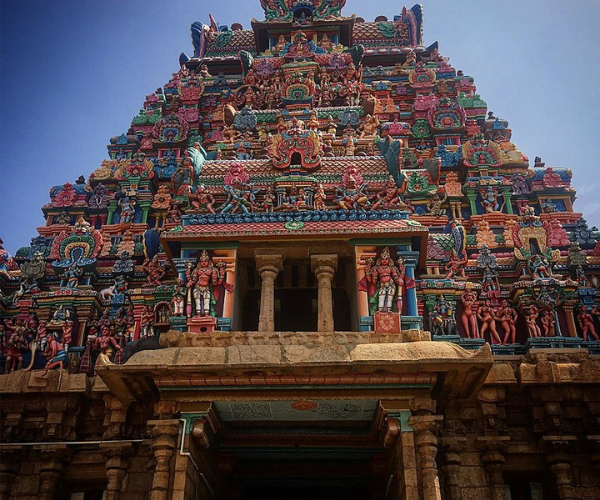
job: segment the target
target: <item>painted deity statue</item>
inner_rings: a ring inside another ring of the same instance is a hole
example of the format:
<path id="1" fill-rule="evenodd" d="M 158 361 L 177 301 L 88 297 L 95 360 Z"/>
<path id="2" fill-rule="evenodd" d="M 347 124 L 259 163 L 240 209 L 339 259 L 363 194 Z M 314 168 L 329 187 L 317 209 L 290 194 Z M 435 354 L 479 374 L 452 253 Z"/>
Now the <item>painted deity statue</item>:
<path id="1" fill-rule="evenodd" d="M 502 343 L 500 338 L 496 329 L 496 313 L 491 305 L 491 301 L 486 299 L 483 305 L 479 307 L 477 313 L 477 317 L 481 322 L 480 338 L 484 338 L 484 334 L 489 330 L 491 335 L 492 343 L 498 344 Z"/>
<path id="2" fill-rule="evenodd" d="M 392 259 L 389 250 L 386 246 L 374 265 L 369 261 L 365 267 L 365 275 L 366 281 L 369 286 L 368 290 L 370 306 L 370 310 L 382 312 L 402 312 L 405 271 L 403 260 L 400 257 L 396 265 Z"/>
<path id="3" fill-rule="evenodd" d="M 514 308 L 510 306 L 507 300 L 503 300 L 500 305 L 500 308 L 497 313 L 497 316 L 504 331 L 503 345 L 508 343 L 515 344 L 516 342 L 516 328 L 517 314 Z"/>
<path id="4" fill-rule="evenodd" d="M 214 265 L 205 249 L 203 250 L 195 267 L 189 262 L 186 272 L 188 294 L 191 293 L 188 297 L 188 317 L 191 316 L 191 297 L 193 298 L 195 309 L 195 314 L 202 316 L 214 316 L 215 312 L 214 308 L 217 300 L 217 296 L 215 292 L 215 287 L 222 285 L 227 285 L 225 290 L 232 291 L 229 284 L 225 284 L 225 265 Z"/>
<path id="5" fill-rule="evenodd" d="M 95 350 L 100 350 L 100 353 L 98 357 L 98 362 L 102 359 L 105 361 L 111 362 L 116 351 L 123 351 L 123 348 L 111 333 L 111 329 L 105 325 L 101 329 L 101 335 L 94 340 L 93 346 Z"/>
<path id="6" fill-rule="evenodd" d="M 51 332 L 48 336 L 49 341 L 45 350 L 44 355 L 48 361 L 45 367 L 46 371 L 59 366 L 62 370 L 67 359 L 67 352 L 64 345 L 59 342 L 56 333 Z"/>
<path id="7" fill-rule="evenodd" d="M 593 321 L 593 316 L 589 313 L 586 305 L 581 305 L 577 317 L 578 323 L 580 327 L 584 340 L 584 341 L 588 341 L 588 336 L 591 336 L 596 341 L 600 340 Z"/>
<path id="8" fill-rule="evenodd" d="M 468 338 L 480 338 L 477 325 L 477 311 L 478 307 L 477 302 L 477 298 L 474 292 L 470 290 L 466 290 L 461 297 L 461 301 L 463 306 L 463 310 L 461 316 L 461 322 L 463 327 L 464 335 Z"/>

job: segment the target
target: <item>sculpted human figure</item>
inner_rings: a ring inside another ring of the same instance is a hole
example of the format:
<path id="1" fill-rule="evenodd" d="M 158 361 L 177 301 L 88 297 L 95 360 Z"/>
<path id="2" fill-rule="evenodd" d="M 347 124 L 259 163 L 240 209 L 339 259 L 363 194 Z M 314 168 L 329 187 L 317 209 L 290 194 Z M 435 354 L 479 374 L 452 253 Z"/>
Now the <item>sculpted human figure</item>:
<path id="1" fill-rule="evenodd" d="M 463 311 L 461 315 L 461 321 L 466 338 L 480 338 L 477 326 L 477 308 L 478 308 L 476 295 L 470 290 L 466 290 L 461 297 L 461 301 L 463 305 Z"/>
<path id="2" fill-rule="evenodd" d="M 399 200 L 398 189 L 396 186 L 394 179 L 390 176 L 387 182 L 385 189 L 377 193 L 377 200 L 373 206 L 372 205 L 372 210 L 376 210 L 380 208 L 386 209 L 395 208 L 398 204 Z"/>
<path id="3" fill-rule="evenodd" d="M 542 324 L 543 334 L 544 337 L 555 337 L 555 326 L 556 322 L 555 321 L 553 312 L 547 309 L 542 312 L 542 316 L 540 320 L 541 324 Z"/>
<path id="4" fill-rule="evenodd" d="M 434 216 L 442 216 L 446 214 L 446 210 L 441 207 L 446 200 L 446 195 L 442 198 L 438 193 L 434 193 L 431 197 L 427 204 L 428 213 Z"/>
<path id="5" fill-rule="evenodd" d="M 162 280 L 166 274 L 164 267 L 160 263 L 158 259 L 158 254 L 151 259 L 146 258 L 142 264 L 142 268 L 147 274 L 147 281 L 148 285 L 153 286 L 159 286 L 162 284 Z"/>
<path id="6" fill-rule="evenodd" d="M 466 277 L 464 267 L 467 261 L 466 255 L 464 259 L 459 259 L 457 252 L 453 249 L 451 254 L 450 259 L 444 268 L 448 272 L 445 279 L 451 279 L 457 276 L 464 278 Z"/>
<path id="7" fill-rule="evenodd" d="M 98 357 L 98 362 L 102 357 L 106 361 L 112 361 L 113 356 L 116 350 L 123 351 L 123 348 L 111 334 L 110 328 L 107 326 L 102 326 L 101 331 L 101 335 L 97 337 L 94 341 L 93 347 L 97 350 L 99 349 L 100 353 Z"/>
<path id="8" fill-rule="evenodd" d="M 492 213 L 500 211 L 500 205 L 497 200 L 498 195 L 496 189 L 489 185 L 486 190 L 480 190 L 480 193 L 482 201 L 481 202 L 487 214 L 488 213 Z"/>
<path id="9" fill-rule="evenodd" d="M 45 351 L 44 354 L 48 361 L 45 367 L 46 370 L 49 370 L 59 366 L 61 369 L 64 368 L 64 364 L 67 360 L 67 353 L 65 349 L 64 350 L 64 345 L 59 342 L 57 338 L 56 333 L 51 333 L 47 336 L 49 337 L 49 342 Z"/>
<path id="10" fill-rule="evenodd" d="M 498 344 L 502 343 L 496 329 L 496 316 L 490 300 L 486 299 L 483 305 L 479 307 L 477 313 L 477 317 L 481 322 L 480 338 L 484 338 L 485 332 L 489 329 L 493 343 Z"/>
<path id="11" fill-rule="evenodd" d="M 326 210 L 327 208 L 325 203 L 326 199 L 326 194 L 324 190 L 323 184 L 320 183 L 314 196 L 313 205 L 315 210 Z"/>
<path id="12" fill-rule="evenodd" d="M 21 319 L 16 319 L 11 327 L 13 332 L 8 342 L 7 346 L 5 366 L 5 373 L 9 373 L 10 371 L 23 369 L 23 353 L 28 349 L 28 343 L 24 335 L 25 328 Z"/>
<path id="13" fill-rule="evenodd" d="M 63 275 L 66 280 L 66 288 L 72 289 L 76 289 L 78 285 L 80 279 L 84 272 L 78 265 L 75 261 L 66 271 L 65 271 Z"/>
<path id="14" fill-rule="evenodd" d="M 188 198 L 189 202 L 194 210 L 201 211 L 207 211 L 212 214 L 216 213 L 213 208 L 214 198 L 210 193 L 206 192 L 206 189 L 204 185 L 199 185 L 195 193 L 188 191 Z"/>
<path id="15" fill-rule="evenodd" d="M 373 267 L 369 262 L 365 268 L 365 273 L 367 282 L 377 287 L 377 310 L 381 312 L 391 312 L 394 305 L 399 312 L 401 312 L 402 302 L 402 291 L 398 292 L 398 288 L 402 287 L 404 280 L 404 268 L 403 261 L 401 261 L 402 268 L 400 269 L 393 264 L 389 250 L 386 246 Z"/>
<path id="16" fill-rule="evenodd" d="M 537 319 L 539 316 L 539 312 L 536 306 L 531 305 L 524 310 L 524 315 L 526 323 L 528 330 L 529 336 L 534 338 L 541 337 L 541 330 L 537 323 Z"/>
<path id="17" fill-rule="evenodd" d="M 515 309 L 510 306 L 507 300 L 502 300 L 500 309 L 497 314 L 498 317 L 504 330 L 503 344 L 516 344 L 516 328 L 517 314 Z"/>
<path id="18" fill-rule="evenodd" d="M 591 335 L 596 341 L 600 339 L 598 335 L 593 321 L 593 317 L 588 311 L 586 306 L 582 304 L 580 307 L 577 319 L 583 335 L 584 341 L 588 341 L 588 335 Z"/>
<path id="19" fill-rule="evenodd" d="M 154 308 L 150 305 L 146 305 L 142 311 L 140 322 L 140 338 L 150 336 L 154 336 L 153 326 L 154 314 Z"/>
<path id="20" fill-rule="evenodd" d="M 135 215 L 135 206 L 136 202 L 128 196 L 124 196 L 119 200 L 119 204 L 121 208 L 120 217 L 120 222 L 126 224 L 133 222 L 133 219 Z"/>
<path id="21" fill-rule="evenodd" d="M 211 315 L 211 301 L 213 297 L 211 288 L 223 283 L 224 277 L 224 269 L 222 276 L 219 271 L 212 263 L 205 249 L 203 250 L 195 267 L 189 265 L 186 271 L 187 283 L 187 287 L 192 290 L 192 295 L 195 302 L 195 311 L 197 315 L 204 316 Z"/>
<path id="22" fill-rule="evenodd" d="M 360 209 L 364 209 L 369 204 L 367 195 L 364 191 L 366 185 L 358 185 L 353 175 L 350 175 L 346 186 L 342 189 L 338 188 L 338 203 L 339 207 L 345 210 Z"/>

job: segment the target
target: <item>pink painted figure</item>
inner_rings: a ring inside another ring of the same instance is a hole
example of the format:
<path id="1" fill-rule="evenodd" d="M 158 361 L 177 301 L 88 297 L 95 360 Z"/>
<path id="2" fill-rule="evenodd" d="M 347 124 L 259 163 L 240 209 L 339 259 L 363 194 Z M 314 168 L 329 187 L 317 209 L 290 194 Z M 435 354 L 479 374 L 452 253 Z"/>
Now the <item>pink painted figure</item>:
<path id="1" fill-rule="evenodd" d="M 111 361 L 115 350 L 121 351 L 124 349 L 111 334 L 109 327 L 103 326 L 101 329 L 101 335 L 97 337 L 94 341 L 93 347 L 100 350 L 100 354 L 98 360 L 102 357 L 107 361 Z"/>
<path id="2" fill-rule="evenodd" d="M 584 341 L 588 341 L 588 334 L 590 334 L 596 341 L 600 340 L 597 333 L 593 320 L 593 315 L 589 314 L 585 305 L 581 305 L 577 319 L 583 335 Z"/>
<path id="3" fill-rule="evenodd" d="M 448 271 L 445 279 L 451 279 L 458 276 L 465 279 L 465 271 L 464 267 L 467 262 L 467 258 L 461 259 L 458 256 L 455 250 L 453 249 L 450 259 L 446 265 L 444 266 L 444 270 Z"/>
<path id="4" fill-rule="evenodd" d="M 468 338 L 480 338 L 477 325 L 477 316 L 476 316 L 478 307 L 475 294 L 471 290 L 467 290 L 462 294 L 461 299 L 463 306 L 463 311 L 461 315 L 461 320 L 465 336 Z"/>
<path id="5" fill-rule="evenodd" d="M 67 353 L 63 347 L 63 346 L 58 340 L 56 334 L 51 332 L 48 336 L 49 342 L 45 351 L 44 355 L 48 360 L 48 361 L 44 369 L 48 370 L 52 369 L 58 366 L 62 369 L 64 368 L 64 364 L 67 360 Z"/>
<path id="6" fill-rule="evenodd" d="M 162 280 L 166 274 L 164 267 L 160 263 L 158 259 L 158 254 L 151 259 L 146 258 L 142 264 L 142 268 L 147 274 L 147 281 L 148 285 L 153 286 L 159 286 L 162 284 Z"/>
<path id="7" fill-rule="evenodd" d="M 529 337 L 536 338 L 541 337 L 541 330 L 537 323 L 537 319 L 539 315 L 539 310 L 533 305 L 531 305 L 524 310 L 524 314 L 526 323 L 528 329 Z"/>
<path id="8" fill-rule="evenodd" d="M 25 328 L 24 328 L 22 319 L 15 319 L 11 328 L 13 332 L 8 341 L 6 354 L 5 369 L 5 373 L 9 373 L 10 371 L 23 369 L 23 352 L 27 350 L 28 344 L 24 334 Z"/>
<path id="9" fill-rule="evenodd" d="M 504 330 L 504 335 L 503 344 L 516 344 L 516 329 L 515 325 L 518 317 L 516 312 L 514 308 L 513 309 L 505 299 L 501 303 L 501 307 L 497 314 L 502 326 Z"/>
<path id="10" fill-rule="evenodd" d="M 480 338 L 483 338 L 486 331 L 489 329 L 491 337 L 492 343 L 497 344 L 501 344 L 502 342 L 497 332 L 496 327 L 496 321 L 497 317 L 489 299 L 486 299 L 483 305 L 479 307 L 477 313 L 477 317 L 481 322 Z"/>
<path id="11" fill-rule="evenodd" d="M 542 325 L 543 333 L 543 337 L 555 337 L 555 326 L 556 322 L 555 321 L 553 312 L 547 309 L 542 312 L 542 315 L 540 321 Z"/>

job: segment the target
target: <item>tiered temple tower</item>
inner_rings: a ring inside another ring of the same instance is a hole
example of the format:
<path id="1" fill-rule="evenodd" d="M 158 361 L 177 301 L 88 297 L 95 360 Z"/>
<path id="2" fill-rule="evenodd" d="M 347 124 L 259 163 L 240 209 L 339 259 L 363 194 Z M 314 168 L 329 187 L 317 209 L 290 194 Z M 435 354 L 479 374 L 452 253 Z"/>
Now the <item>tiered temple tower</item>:
<path id="1" fill-rule="evenodd" d="M 421 5 L 370 22 L 341 14 L 345 0 L 261 0 L 266 19 L 243 26 L 192 23 L 193 55 L 180 55 L 179 70 L 168 83 L 147 97 L 128 131 L 109 140 L 108 159 L 86 178 L 52 188 L 38 236 L 13 256 L 0 249 L 1 322 L 0 499 L 142 500 L 245 499 L 557 499 L 600 498 L 600 359 L 598 291 L 600 270 L 600 233 L 574 211 L 570 170 L 529 161 L 514 145 L 507 120 L 494 116 L 476 91 L 473 78 L 452 67 L 435 44 L 423 44 Z"/>

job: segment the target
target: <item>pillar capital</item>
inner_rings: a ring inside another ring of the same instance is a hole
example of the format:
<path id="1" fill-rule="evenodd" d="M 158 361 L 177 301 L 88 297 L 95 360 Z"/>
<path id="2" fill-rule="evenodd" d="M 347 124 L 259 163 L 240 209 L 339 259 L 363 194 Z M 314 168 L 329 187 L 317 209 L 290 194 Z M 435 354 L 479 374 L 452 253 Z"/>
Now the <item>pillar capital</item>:
<path id="1" fill-rule="evenodd" d="M 258 272 L 262 275 L 263 271 L 270 271 L 276 274 L 282 271 L 283 267 L 283 261 L 284 259 L 282 254 L 262 253 L 257 252 L 255 255 L 255 260 Z"/>
<path id="2" fill-rule="evenodd" d="M 325 272 L 329 272 L 332 273 L 337 271 L 338 258 L 337 254 L 320 254 L 316 255 L 311 255 L 311 267 L 312 271 L 318 275 L 320 269 Z"/>

